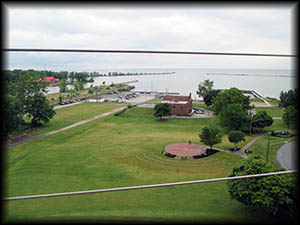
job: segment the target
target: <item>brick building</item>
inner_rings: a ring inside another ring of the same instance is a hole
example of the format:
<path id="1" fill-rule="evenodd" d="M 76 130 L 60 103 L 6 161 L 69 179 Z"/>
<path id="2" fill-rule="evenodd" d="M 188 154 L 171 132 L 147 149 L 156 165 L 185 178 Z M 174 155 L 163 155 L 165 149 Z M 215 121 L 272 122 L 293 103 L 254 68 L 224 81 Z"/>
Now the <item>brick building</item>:
<path id="1" fill-rule="evenodd" d="M 192 101 L 191 94 L 190 92 L 189 96 L 171 96 L 169 95 L 164 97 L 161 103 L 167 103 L 170 105 L 171 109 L 171 114 L 174 115 L 188 116 L 192 114 Z"/>

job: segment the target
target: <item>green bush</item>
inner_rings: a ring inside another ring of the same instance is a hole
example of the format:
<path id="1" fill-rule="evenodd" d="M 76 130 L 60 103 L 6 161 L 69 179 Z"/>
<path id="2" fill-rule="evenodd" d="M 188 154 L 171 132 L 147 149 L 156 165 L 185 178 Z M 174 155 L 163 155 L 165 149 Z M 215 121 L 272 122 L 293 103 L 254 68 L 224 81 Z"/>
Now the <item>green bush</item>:
<path id="1" fill-rule="evenodd" d="M 127 109 L 127 108 L 124 109 L 114 114 L 114 116 L 119 116 L 123 114 Z"/>
<path id="2" fill-rule="evenodd" d="M 93 94 L 95 91 L 95 89 L 93 88 L 89 88 L 88 90 L 88 94 Z"/>

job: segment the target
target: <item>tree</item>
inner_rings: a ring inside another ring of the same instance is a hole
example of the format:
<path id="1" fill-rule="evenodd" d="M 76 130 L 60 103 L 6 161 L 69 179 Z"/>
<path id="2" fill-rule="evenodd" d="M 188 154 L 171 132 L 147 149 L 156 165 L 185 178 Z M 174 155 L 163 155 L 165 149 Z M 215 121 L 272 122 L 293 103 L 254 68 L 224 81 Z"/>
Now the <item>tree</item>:
<path id="1" fill-rule="evenodd" d="M 54 116 L 55 112 L 49 104 L 49 102 L 46 98 L 44 94 L 47 93 L 46 87 L 47 83 L 43 81 L 42 77 L 39 75 L 33 74 L 29 72 L 24 75 L 20 77 L 16 84 L 16 96 L 20 101 L 21 107 L 21 111 L 22 115 L 26 115 L 30 118 L 32 116 L 31 123 L 33 127 L 40 126 L 42 121 L 47 122 Z"/>
<path id="2" fill-rule="evenodd" d="M 279 107 L 287 107 L 291 105 L 295 106 L 297 109 L 298 100 L 297 102 L 298 96 L 298 88 L 294 89 L 296 90 L 289 90 L 286 92 L 281 91 L 280 96 Z"/>
<path id="3" fill-rule="evenodd" d="M 75 91 L 80 91 L 80 86 L 79 82 L 73 82 L 74 87 Z"/>
<path id="4" fill-rule="evenodd" d="M 210 106 L 213 104 L 213 101 L 217 95 L 221 92 L 221 90 L 211 89 L 213 90 L 208 90 L 204 96 L 203 101 L 204 99 L 205 105 Z"/>
<path id="5" fill-rule="evenodd" d="M 66 79 L 62 79 L 59 83 L 60 84 L 58 84 L 60 89 L 59 92 L 66 92 L 67 90 L 67 83 Z"/>
<path id="6" fill-rule="evenodd" d="M 7 93 L 3 96 L 2 108 L 3 112 L 2 123 L 2 131 L 4 136 L 8 136 L 8 134 L 12 132 L 18 130 L 19 126 L 24 123 L 23 116 L 21 108 L 21 104 L 19 100 L 14 96 Z"/>
<path id="7" fill-rule="evenodd" d="M 75 78 L 78 82 L 83 81 L 81 82 L 86 82 L 86 81 L 88 77 L 88 72 L 75 72 L 74 77 L 75 75 Z"/>
<path id="8" fill-rule="evenodd" d="M 215 98 L 213 102 L 213 108 L 217 116 L 221 111 L 222 111 L 224 107 L 230 104 L 237 104 L 241 105 L 242 109 L 246 112 L 247 110 L 251 109 L 249 96 L 245 96 L 244 97 L 243 92 L 236 88 L 231 88 L 229 89 L 219 93 L 218 94 Z"/>
<path id="9" fill-rule="evenodd" d="M 156 104 L 154 108 L 155 111 L 154 114 L 155 117 L 159 117 L 161 119 L 166 116 L 170 115 L 171 113 L 171 108 L 168 103 L 162 103 L 160 104 Z"/>
<path id="10" fill-rule="evenodd" d="M 36 127 L 41 126 L 42 122 L 41 124 L 42 121 L 47 122 L 55 115 L 55 111 L 54 111 L 52 106 L 49 105 L 49 102 L 44 95 L 38 95 L 33 98 L 32 98 L 27 110 L 30 114 L 32 117 L 31 123 L 33 127 Z"/>
<path id="11" fill-rule="evenodd" d="M 215 127 L 211 127 L 205 126 L 207 127 L 202 128 L 202 132 L 199 135 L 201 143 L 202 142 L 206 145 L 210 146 L 210 149 L 212 149 L 213 145 L 220 143 L 221 143 L 222 139 L 222 137 L 221 130 L 219 128 Z"/>
<path id="12" fill-rule="evenodd" d="M 234 148 L 236 151 L 237 147 L 237 143 L 242 142 L 240 141 L 245 141 L 245 134 L 242 132 L 238 130 L 234 131 L 231 131 L 228 136 L 229 141 L 232 143 L 234 143 Z"/>
<path id="13" fill-rule="evenodd" d="M 261 206 L 269 213 L 276 215 L 283 211 L 294 212 L 296 208 L 296 203 L 297 189 L 296 182 L 297 180 L 295 175 L 286 174 L 284 175 L 278 175 L 263 177 L 259 177 L 243 179 L 231 180 L 227 182 L 228 191 L 231 199 L 241 202 L 246 205 Z M 279 171 L 272 164 L 268 163 L 260 156 L 253 156 L 243 162 L 240 166 L 234 167 L 232 172 L 228 177 L 266 173 Z"/>
<path id="14" fill-rule="evenodd" d="M 252 125 L 254 127 L 259 128 L 263 128 L 269 126 L 271 126 L 273 122 L 273 120 L 271 116 L 266 113 L 266 111 L 261 111 L 259 112 L 253 116 L 253 121 L 254 121 Z"/>
<path id="15" fill-rule="evenodd" d="M 71 84 L 72 82 L 73 84 L 75 77 L 75 72 L 73 71 L 71 72 L 70 72 L 68 76 L 69 76 Z"/>
<path id="16" fill-rule="evenodd" d="M 230 104 L 224 107 L 224 108 L 219 115 L 220 122 L 221 126 L 229 128 L 231 130 L 237 130 L 243 128 L 244 125 L 246 125 L 250 118 L 247 116 L 242 107 L 240 104 Z"/>
<path id="17" fill-rule="evenodd" d="M 197 93 L 199 97 L 203 97 L 204 99 L 204 97 L 210 89 L 211 91 L 212 89 L 214 81 L 213 83 L 213 81 L 209 81 L 209 79 L 205 80 L 203 81 L 205 82 L 200 82 L 198 86 L 198 90 Z"/>
<path id="18" fill-rule="evenodd" d="M 282 119 L 283 119 L 284 122 L 288 128 L 293 128 L 297 127 L 298 123 L 298 113 L 295 107 L 291 105 L 286 108 L 285 108 Z"/>

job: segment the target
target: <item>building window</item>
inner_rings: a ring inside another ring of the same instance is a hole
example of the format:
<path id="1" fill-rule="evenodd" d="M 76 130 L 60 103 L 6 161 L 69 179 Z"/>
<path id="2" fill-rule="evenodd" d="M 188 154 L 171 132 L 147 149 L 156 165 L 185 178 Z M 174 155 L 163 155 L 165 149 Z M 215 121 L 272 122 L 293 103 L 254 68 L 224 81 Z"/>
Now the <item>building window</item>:
<path id="1" fill-rule="evenodd" d="M 173 109 L 176 109 L 176 106 L 172 106 Z"/>

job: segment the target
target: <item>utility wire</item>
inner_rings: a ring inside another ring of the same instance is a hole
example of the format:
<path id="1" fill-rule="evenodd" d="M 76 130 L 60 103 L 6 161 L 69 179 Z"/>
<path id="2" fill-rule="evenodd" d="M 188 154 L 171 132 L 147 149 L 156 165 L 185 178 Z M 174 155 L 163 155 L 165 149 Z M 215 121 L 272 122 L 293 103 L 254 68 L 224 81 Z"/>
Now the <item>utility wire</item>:
<path id="1" fill-rule="evenodd" d="M 83 191 L 72 192 L 60 193 L 47 194 L 35 195 L 27 196 L 11 197 L 3 198 L 3 200 L 17 200 L 34 199 L 39 198 L 54 197 L 65 196 L 76 195 L 87 194 L 100 193 L 107 192 L 122 191 L 138 189 L 157 188 L 161 187 L 174 186 L 192 184 L 204 183 L 222 181 L 234 180 L 241 179 L 257 177 L 269 176 L 276 175 L 299 172 L 296 170 L 290 170 L 288 171 L 284 171 L 268 173 L 249 175 L 230 177 L 218 178 L 212 179 L 200 180 L 188 181 L 171 183 L 155 184 L 148 185 L 134 186 L 125 187 L 113 188 L 95 190 Z"/>
<path id="2" fill-rule="evenodd" d="M 243 56 L 257 56 L 278 57 L 298 57 L 298 55 L 282 54 L 274 54 L 252 53 L 237 53 L 219 52 L 215 52 L 183 51 L 161 51 L 139 50 L 102 50 L 80 49 L 41 49 L 23 48 L 25 49 L 17 48 L 4 48 L 6 49 L 2 49 L 2 51 L 13 52 L 68 52 L 73 53 L 71 52 L 86 53 L 122 53 L 153 54 L 180 54 L 201 55 L 212 55 Z"/>

